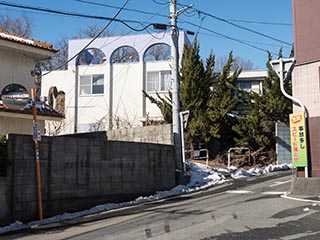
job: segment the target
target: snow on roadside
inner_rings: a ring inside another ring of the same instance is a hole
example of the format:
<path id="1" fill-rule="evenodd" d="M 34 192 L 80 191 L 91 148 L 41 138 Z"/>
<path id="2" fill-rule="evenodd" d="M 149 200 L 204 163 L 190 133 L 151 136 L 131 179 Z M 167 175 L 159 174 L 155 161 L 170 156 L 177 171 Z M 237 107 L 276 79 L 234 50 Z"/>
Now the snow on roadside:
<path id="1" fill-rule="evenodd" d="M 245 177 L 249 177 L 262 175 L 267 173 L 276 171 L 287 170 L 292 168 L 292 164 L 282 164 L 278 165 L 270 165 L 259 168 L 257 167 L 252 168 L 248 170 L 246 170 L 242 168 L 238 169 L 234 168 L 229 169 L 230 173 L 232 178 L 237 179 Z"/>
<path id="2" fill-rule="evenodd" d="M 207 189 L 207 188 L 225 183 L 227 180 L 221 172 L 228 173 L 230 174 L 232 178 L 236 179 L 253 176 L 260 176 L 260 175 L 275 171 L 286 170 L 292 168 L 291 164 L 271 165 L 260 168 L 253 168 L 248 170 L 242 169 L 237 169 L 233 167 L 229 168 L 211 168 L 199 163 L 189 163 L 188 166 L 190 177 L 190 182 L 185 185 L 179 185 L 168 191 L 157 191 L 154 195 L 145 197 L 140 197 L 132 201 L 120 203 L 110 203 L 96 206 L 90 209 L 79 212 L 70 213 L 66 213 L 42 220 L 43 221 L 35 221 L 27 223 L 23 223 L 19 221 L 16 222 L 4 227 L 0 227 L 0 234 L 30 228 L 36 226 L 68 220 L 88 215 L 100 213 L 104 211 L 110 210 L 127 206 L 131 206 L 140 203 L 162 199 L 168 197 L 197 191 Z"/>

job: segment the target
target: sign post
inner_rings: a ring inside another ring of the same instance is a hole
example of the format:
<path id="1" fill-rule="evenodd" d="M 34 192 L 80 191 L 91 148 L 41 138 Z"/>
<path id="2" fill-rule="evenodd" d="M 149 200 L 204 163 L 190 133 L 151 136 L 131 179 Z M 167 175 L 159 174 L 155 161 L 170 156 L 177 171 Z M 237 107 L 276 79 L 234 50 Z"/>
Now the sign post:
<path id="1" fill-rule="evenodd" d="M 37 124 L 37 119 L 36 100 L 36 90 L 37 89 L 33 88 L 31 89 L 32 93 L 32 101 L 33 121 L 33 137 L 35 150 L 36 170 L 37 191 L 38 205 L 38 209 L 39 219 L 42 220 L 43 218 L 42 198 L 41 185 L 41 177 L 40 166 L 39 147 L 39 142 L 41 139 L 40 130 L 40 126 L 38 122 Z"/>
<path id="2" fill-rule="evenodd" d="M 180 118 L 181 136 L 181 140 L 182 146 L 181 151 L 182 149 L 182 154 L 183 170 L 185 174 L 186 172 L 186 165 L 185 152 L 184 135 L 184 128 L 188 127 L 187 126 L 188 119 L 189 115 L 189 110 L 178 113 Z"/>

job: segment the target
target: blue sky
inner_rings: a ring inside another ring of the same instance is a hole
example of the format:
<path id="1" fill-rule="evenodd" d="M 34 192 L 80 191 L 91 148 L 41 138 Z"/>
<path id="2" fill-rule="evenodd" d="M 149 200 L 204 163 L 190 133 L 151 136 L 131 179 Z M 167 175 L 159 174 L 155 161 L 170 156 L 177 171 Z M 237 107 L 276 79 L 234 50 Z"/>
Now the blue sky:
<path id="1" fill-rule="evenodd" d="M 201 51 L 200 52 L 203 58 L 207 57 L 212 49 L 217 58 L 228 55 L 231 50 L 234 55 L 253 62 L 255 68 L 264 69 L 267 58 L 266 51 L 270 51 L 276 59 L 279 48 L 283 48 L 284 58 L 289 55 L 291 48 L 287 43 L 293 44 L 292 17 L 292 0 L 270 0 L 266 1 L 244 0 L 177 0 L 177 10 L 181 9 L 183 5 L 195 4 L 193 8 L 180 15 L 178 19 L 178 27 L 187 30 L 197 33 Z M 34 31 L 32 37 L 36 39 L 54 44 L 63 36 L 70 37 L 89 24 L 97 23 L 102 29 L 109 21 L 59 15 L 0 5 L 0 15 L 9 14 L 16 17 L 25 12 L 34 22 Z M 76 0 L 7 0 L 0 3 L 4 2 L 75 13 L 98 16 L 113 17 L 118 10 L 110 7 L 111 6 L 120 7 L 126 0 L 87 0 L 83 2 Z M 131 11 L 123 10 L 119 15 L 117 19 L 138 21 L 142 23 L 168 23 L 169 9 L 169 0 L 130 0 L 126 6 Z M 113 22 L 107 30 L 114 35 L 139 33 L 131 30 L 122 24 Z M 111 5 L 108 7 L 89 4 L 84 2 L 91 2 Z M 133 28 L 141 28 L 141 24 L 129 23 Z M 222 20 L 241 26 L 236 27 Z M 244 30 L 239 27 L 247 28 L 253 31 Z M 194 36 L 188 36 L 192 42 Z M 150 32 L 155 31 L 150 27 Z M 260 32 L 256 34 L 251 31 Z"/>

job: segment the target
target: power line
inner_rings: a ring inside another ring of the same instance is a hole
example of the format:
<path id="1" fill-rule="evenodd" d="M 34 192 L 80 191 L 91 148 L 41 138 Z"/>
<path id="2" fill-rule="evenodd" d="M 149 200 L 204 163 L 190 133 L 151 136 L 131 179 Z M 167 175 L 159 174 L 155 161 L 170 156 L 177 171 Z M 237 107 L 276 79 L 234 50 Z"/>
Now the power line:
<path id="1" fill-rule="evenodd" d="M 167 0 L 166 2 L 161 2 L 156 0 L 152 0 L 153 2 L 159 5 L 168 5 L 168 4 Z"/>
<path id="2" fill-rule="evenodd" d="M 115 15 L 98 34 L 87 43 L 79 52 L 69 59 L 64 63 L 59 66 L 55 69 L 56 70 L 64 66 L 69 62 L 76 58 L 79 54 L 89 46 L 103 33 L 120 13 L 122 9 L 119 9 L 117 13 Z M 46 75 L 50 73 L 54 70 L 52 70 L 48 72 L 42 75 L 42 76 Z M 127 4 L 129 0 L 125 0 L 127 1 L 123 4 L 123 7 Z"/>
<path id="3" fill-rule="evenodd" d="M 273 40 L 289 46 L 291 46 L 293 45 L 289 43 L 279 39 L 263 33 L 250 29 L 234 23 L 229 20 L 222 18 L 206 12 L 200 10 L 193 7 L 193 9 L 197 12 L 198 12 L 199 17 L 202 13 L 202 15 L 208 16 L 215 19 L 226 23 L 233 26 L 256 34 Z M 262 23 L 267 24 L 266 22 L 255 22 L 262 24 Z M 250 22 L 248 21 L 242 20 L 244 21 L 242 22 Z M 241 20 L 233 20 L 236 21 L 243 21 Z M 275 24 L 282 24 L 280 23 L 272 23 Z M 252 21 L 251 21 L 252 23 L 254 22 Z M 271 22 L 270 24 L 272 24 Z"/>
<path id="4" fill-rule="evenodd" d="M 228 24 L 239 28 L 256 34 L 272 40 L 282 43 L 289 46 L 291 46 L 293 45 L 289 43 L 276 38 L 260 32 L 242 26 L 231 22 L 226 19 L 210 14 L 194 8 L 198 13 L 203 15 L 208 16 L 217 20 L 224 22 Z"/>
<path id="5" fill-rule="evenodd" d="M 88 4 L 93 5 L 106 7 L 115 9 L 119 9 L 119 7 L 107 4 L 104 4 L 91 1 L 81 0 L 74 0 L 74 1 Z M 149 12 L 136 9 L 126 8 L 125 8 L 122 10 L 128 11 L 150 15 L 154 16 L 155 15 L 162 17 L 164 17 L 168 18 L 168 16 L 167 15 L 157 14 Z"/>
<path id="6" fill-rule="evenodd" d="M 260 45 L 275 47 L 284 48 L 290 49 L 290 47 L 278 45 L 277 44 L 273 44 L 262 42 L 251 41 L 240 39 L 239 40 L 244 42 L 249 43 Z M 204 35 L 205 35 L 213 37 L 217 37 L 224 38 L 224 37 L 214 34 L 200 32 L 202 33 L 199 34 Z"/>
<path id="7" fill-rule="evenodd" d="M 0 2 L 0 5 L 3 5 L 11 7 L 26 9 L 54 14 L 71 16 L 78 17 L 95 19 L 102 20 L 106 20 L 115 22 L 119 22 L 123 24 L 132 30 L 137 31 L 144 31 L 153 24 L 151 23 L 140 29 L 134 28 L 130 26 L 127 22 L 137 23 L 141 25 L 143 24 L 139 21 L 131 20 L 125 20 L 115 19 L 108 17 L 101 16 L 97 16 L 82 14 L 72 12 L 68 12 L 43 8 L 35 7 L 24 5 L 15 4 L 6 2 Z M 251 47 L 265 52 L 270 52 L 264 49 L 253 45 L 241 40 L 233 38 L 228 36 L 197 25 L 190 22 L 185 22 L 196 27 L 210 32 L 220 36 L 240 43 Z M 137 11 L 141 13 L 161 16 L 162 17 L 167 17 L 167 16 L 159 14 L 145 12 L 133 9 L 125 8 L 128 11 Z M 204 15 L 211 16 L 209 17 L 219 18 L 207 13 L 205 13 L 199 10 L 195 9 Z M 99 4 L 83 0 L 76 0 L 74 1 L 84 2 L 92 4 Z M 112 5 L 101 4 L 107 7 L 111 7 L 119 9 L 119 7 L 111 6 Z M 290 46 L 292 45 L 281 40 L 277 40 Z M 261 34 L 267 37 L 272 39 L 273 38 L 265 34 Z M 69 61 L 58 67 L 60 68 L 70 61 Z M 229 23 L 232 25 L 236 25 L 237 24 Z M 228 20 L 223 19 L 224 22 Z"/>
<path id="8" fill-rule="evenodd" d="M 13 7 L 26 9 L 51 13 L 63 15 L 79 17 L 96 19 L 101 20 L 111 20 L 111 17 L 96 16 L 77 13 L 61 11 L 44 8 L 35 7 L 10 3 L 6 2 L 0 2 L 0 5 L 3 5 Z M 197 9 L 193 9 L 200 14 L 211 17 L 218 20 L 242 29 L 262 36 L 287 45 L 291 47 L 291 44 L 263 33 L 247 28 L 231 22 L 232 21 L 253 22 L 255 21 L 237 20 L 228 20 L 202 11 Z M 130 26 L 125 22 L 129 22 L 141 24 L 141 22 L 132 20 L 127 20 L 113 19 L 113 21 L 121 23 L 125 25 L 129 28 L 135 31 L 143 31 L 153 24 L 150 24 L 145 27 L 141 29 L 137 29 Z M 73 0 L 75 1 L 95 5 L 107 7 L 112 8 L 119 9 L 120 7 L 113 6 L 111 5 L 98 3 L 90 1 L 82 0 Z M 125 8 L 123 10 L 141 13 L 150 15 L 154 16 L 155 15 L 162 17 L 167 17 L 167 15 L 163 15 L 158 13 L 152 13 L 135 9 Z M 268 24 L 272 24 L 272 23 L 260 22 L 256 22 L 254 23 Z M 274 24 L 283 24 L 281 23 L 273 23 Z"/>
<path id="9" fill-rule="evenodd" d="M 226 35 L 219 33 L 207 28 L 199 26 L 193 23 L 187 21 L 183 21 L 186 23 L 199 28 L 215 34 L 228 39 L 242 44 L 245 45 L 249 46 L 258 50 L 269 53 L 269 52 L 277 56 L 279 55 L 276 53 L 271 52 L 265 49 L 255 46 L 251 44 L 238 39 L 236 39 L 232 37 L 230 37 Z"/>
<path id="10" fill-rule="evenodd" d="M 232 22 L 237 22 L 250 23 L 255 24 L 270 25 L 286 26 L 292 26 L 292 24 L 288 23 L 272 22 L 257 21 L 247 20 L 231 19 L 226 19 Z"/>
<path id="11" fill-rule="evenodd" d="M 143 31 L 153 24 L 148 25 L 143 28 L 139 29 L 131 27 L 127 22 L 129 22 L 141 24 L 141 22 L 133 20 L 127 20 L 113 19 L 109 17 L 100 16 L 96 16 L 83 14 L 71 12 L 68 12 L 43 8 L 29 6 L 16 4 L 5 2 L 0 2 L 0 5 L 3 5 L 13 7 L 26 9 L 57 14 L 71 16 L 87 18 L 102 20 L 105 20 L 119 22 L 123 24 L 129 28 L 135 31 Z M 291 46 L 291 44 L 276 38 L 270 36 L 242 26 L 233 23 L 227 20 L 199 10 L 195 9 L 199 14 L 201 14 L 217 19 L 217 20 L 225 22 L 229 24 L 254 33 L 265 37 L 282 43 Z M 97 3 L 89 1 L 83 0 L 73 0 L 76 1 L 81 2 L 113 8 L 119 9 L 119 7 L 112 6 L 110 5 Z M 135 9 L 125 8 L 125 10 L 130 11 L 142 13 L 144 14 L 155 15 L 162 17 L 166 17 L 168 16 L 164 15 L 153 13 L 137 10 Z M 229 36 L 223 35 L 224 37 L 228 37 Z"/>
<path id="12" fill-rule="evenodd" d="M 0 2 L 0 5 L 3 5 L 16 8 L 25 9 L 43 12 L 56 14 L 61 15 L 71 16 L 78 17 L 95 19 L 100 20 L 104 20 L 116 22 L 119 22 L 125 25 L 130 28 L 131 26 L 126 23 L 127 22 L 136 23 L 141 24 L 141 22 L 133 20 L 123 20 L 109 17 L 99 16 L 90 15 L 72 12 L 63 11 L 50 9 L 46 8 L 35 7 L 26 5 L 17 4 L 5 2 Z M 135 31 L 138 29 L 131 29 Z M 141 30 L 142 31 L 145 29 Z"/>

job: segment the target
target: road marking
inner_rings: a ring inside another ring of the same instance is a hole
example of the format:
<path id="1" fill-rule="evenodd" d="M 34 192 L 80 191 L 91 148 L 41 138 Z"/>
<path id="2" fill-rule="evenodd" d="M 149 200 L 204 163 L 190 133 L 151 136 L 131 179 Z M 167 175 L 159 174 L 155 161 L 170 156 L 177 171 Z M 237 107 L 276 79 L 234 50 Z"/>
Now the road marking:
<path id="1" fill-rule="evenodd" d="M 240 190 L 228 190 L 230 191 L 226 191 L 226 193 L 237 194 L 247 194 L 252 193 L 252 191 Z"/>
<path id="2" fill-rule="evenodd" d="M 287 194 L 283 194 L 285 195 L 281 195 L 281 198 L 289 199 L 290 200 L 294 200 L 304 202 L 306 202 L 320 204 L 320 201 L 308 199 L 299 198 L 295 197 L 288 196 Z"/>
<path id="3" fill-rule="evenodd" d="M 273 184 L 269 185 L 269 187 L 272 187 L 284 184 L 291 182 L 293 180 L 289 179 L 291 180 L 283 181 L 277 181 Z"/>
<path id="4" fill-rule="evenodd" d="M 285 192 L 276 192 L 268 191 L 266 192 L 261 192 L 262 195 L 282 195 L 287 193 Z"/>

